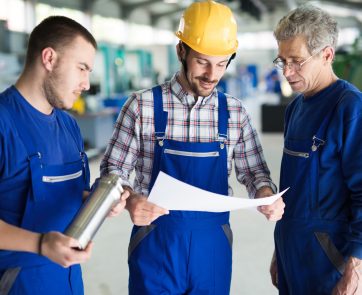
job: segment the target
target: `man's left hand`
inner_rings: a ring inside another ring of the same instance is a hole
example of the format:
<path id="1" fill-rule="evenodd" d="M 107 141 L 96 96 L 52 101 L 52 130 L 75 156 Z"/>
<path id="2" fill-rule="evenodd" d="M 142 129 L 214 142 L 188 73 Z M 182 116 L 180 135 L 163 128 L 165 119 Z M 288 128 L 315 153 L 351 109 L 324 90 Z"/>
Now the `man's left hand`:
<path id="1" fill-rule="evenodd" d="M 275 201 L 275 202 L 270 205 L 266 205 L 260 206 L 256 209 L 260 212 L 265 215 L 266 218 L 270 221 L 277 221 L 281 219 L 284 212 L 285 203 L 283 201 L 282 196 Z M 257 191 L 255 198 L 267 197 L 273 195 L 273 192 L 270 187 L 263 187 Z"/>

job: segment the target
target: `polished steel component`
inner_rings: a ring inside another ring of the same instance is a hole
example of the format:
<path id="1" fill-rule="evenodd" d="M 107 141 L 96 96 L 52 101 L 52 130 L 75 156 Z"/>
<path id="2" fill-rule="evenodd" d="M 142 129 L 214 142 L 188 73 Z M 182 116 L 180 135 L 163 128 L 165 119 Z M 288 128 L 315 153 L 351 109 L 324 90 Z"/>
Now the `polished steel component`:
<path id="1" fill-rule="evenodd" d="M 110 174 L 100 179 L 97 187 L 88 197 L 78 213 L 72 222 L 65 231 L 65 235 L 70 236 L 78 240 L 80 249 L 84 249 L 93 238 L 96 233 L 110 211 L 120 200 L 121 194 L 123 191 L 120 178 L 116 175 Z"/>

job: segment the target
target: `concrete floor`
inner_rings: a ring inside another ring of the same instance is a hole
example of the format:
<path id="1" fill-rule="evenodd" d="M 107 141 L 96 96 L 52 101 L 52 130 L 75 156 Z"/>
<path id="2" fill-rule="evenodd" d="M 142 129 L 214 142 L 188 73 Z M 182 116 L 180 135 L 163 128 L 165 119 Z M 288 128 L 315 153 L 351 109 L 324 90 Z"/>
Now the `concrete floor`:
<path id="1" fill-rule="evenodd" d="M 231 290 L 231 295 L 270 295 L 278 293 L 271 283 L 269 273 L 269 264 L 273 249 L 273 231 L 275 223 L 267 221 L 264 216 L 256 211 L 245 210 L 233 211 L 230 220 L 234 236 L 233 255 L 233 272 Z M 83 272 L 86 295 L 120 295 L 127 294 L 128 276 L 127 252 L 129 237 L 132 226 L 128 213 L 124 211 L 118 217 L 107 219 L 97 234 L 91 260 L 83 265 Z M 265 154 L 274 182 L 278 185 L 280 162 L 282 151 L 282 133 L 259 134 Z M 260 129 L 260 100 L 250 100 L 244 102 L 246 108 L 252 119 L 254 127 L 258 130 Z M 246 192 L 233 176 L 230 181 L 236 196 L 246 197 Z M 100 158 L 90 162 L 93 180 L 99 175 L 99 166 Z"/>

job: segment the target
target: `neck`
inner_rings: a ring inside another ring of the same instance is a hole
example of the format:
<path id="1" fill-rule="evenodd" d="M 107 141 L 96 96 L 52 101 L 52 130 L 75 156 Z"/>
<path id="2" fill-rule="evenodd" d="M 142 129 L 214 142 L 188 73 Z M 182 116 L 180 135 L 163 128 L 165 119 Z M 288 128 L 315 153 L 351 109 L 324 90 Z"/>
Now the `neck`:
<path id="1" fill-rule="evenodd" d="M 49 103 L 47 99 L 43 90 L 43 80 L 41 74 L 37 74 L 36 71 L 30 71 L 30 73 L 24 70 L 24 71 L 19 78 L 15 84 L 15 86 L 21 94 L 29 103 L 31 105 L 36 109 L 41 112 L 47 115 L 52 114 L 53 108 Z"/>
<path id="2" fill-rule="evenodd" d="M 318 93 L 324 89 L 328 87 L 334 83 L 338 80 L 338 78 L 335 74 L 332 69 L 325 75 L 325 77 L 324 78 L 320 80 L 318 84 L 313 90 L 313 91 L 306 93 L 304 93 L 304 97 L 307 98 L 314 95 Z"/>

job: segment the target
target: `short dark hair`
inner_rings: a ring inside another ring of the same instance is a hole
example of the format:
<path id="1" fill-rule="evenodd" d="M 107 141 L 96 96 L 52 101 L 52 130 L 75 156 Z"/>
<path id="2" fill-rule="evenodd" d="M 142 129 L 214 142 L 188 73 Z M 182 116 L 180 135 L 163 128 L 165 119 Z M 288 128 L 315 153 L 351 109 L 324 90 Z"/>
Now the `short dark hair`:
<path id="1" fill-rule="evenodd" d="M 89 31 L 79 23 L 65 16 L 50 16 L 37 25 L 30 34 L 26 57 L 26 65 L 31 65 L 44 48 L 50 47 L 56 50 L 60 50 L 63 48 L 68 46 L 76 37 L 80 36 L 93 45 L 94 48 L 97 49 L 97 42 Z"/>

